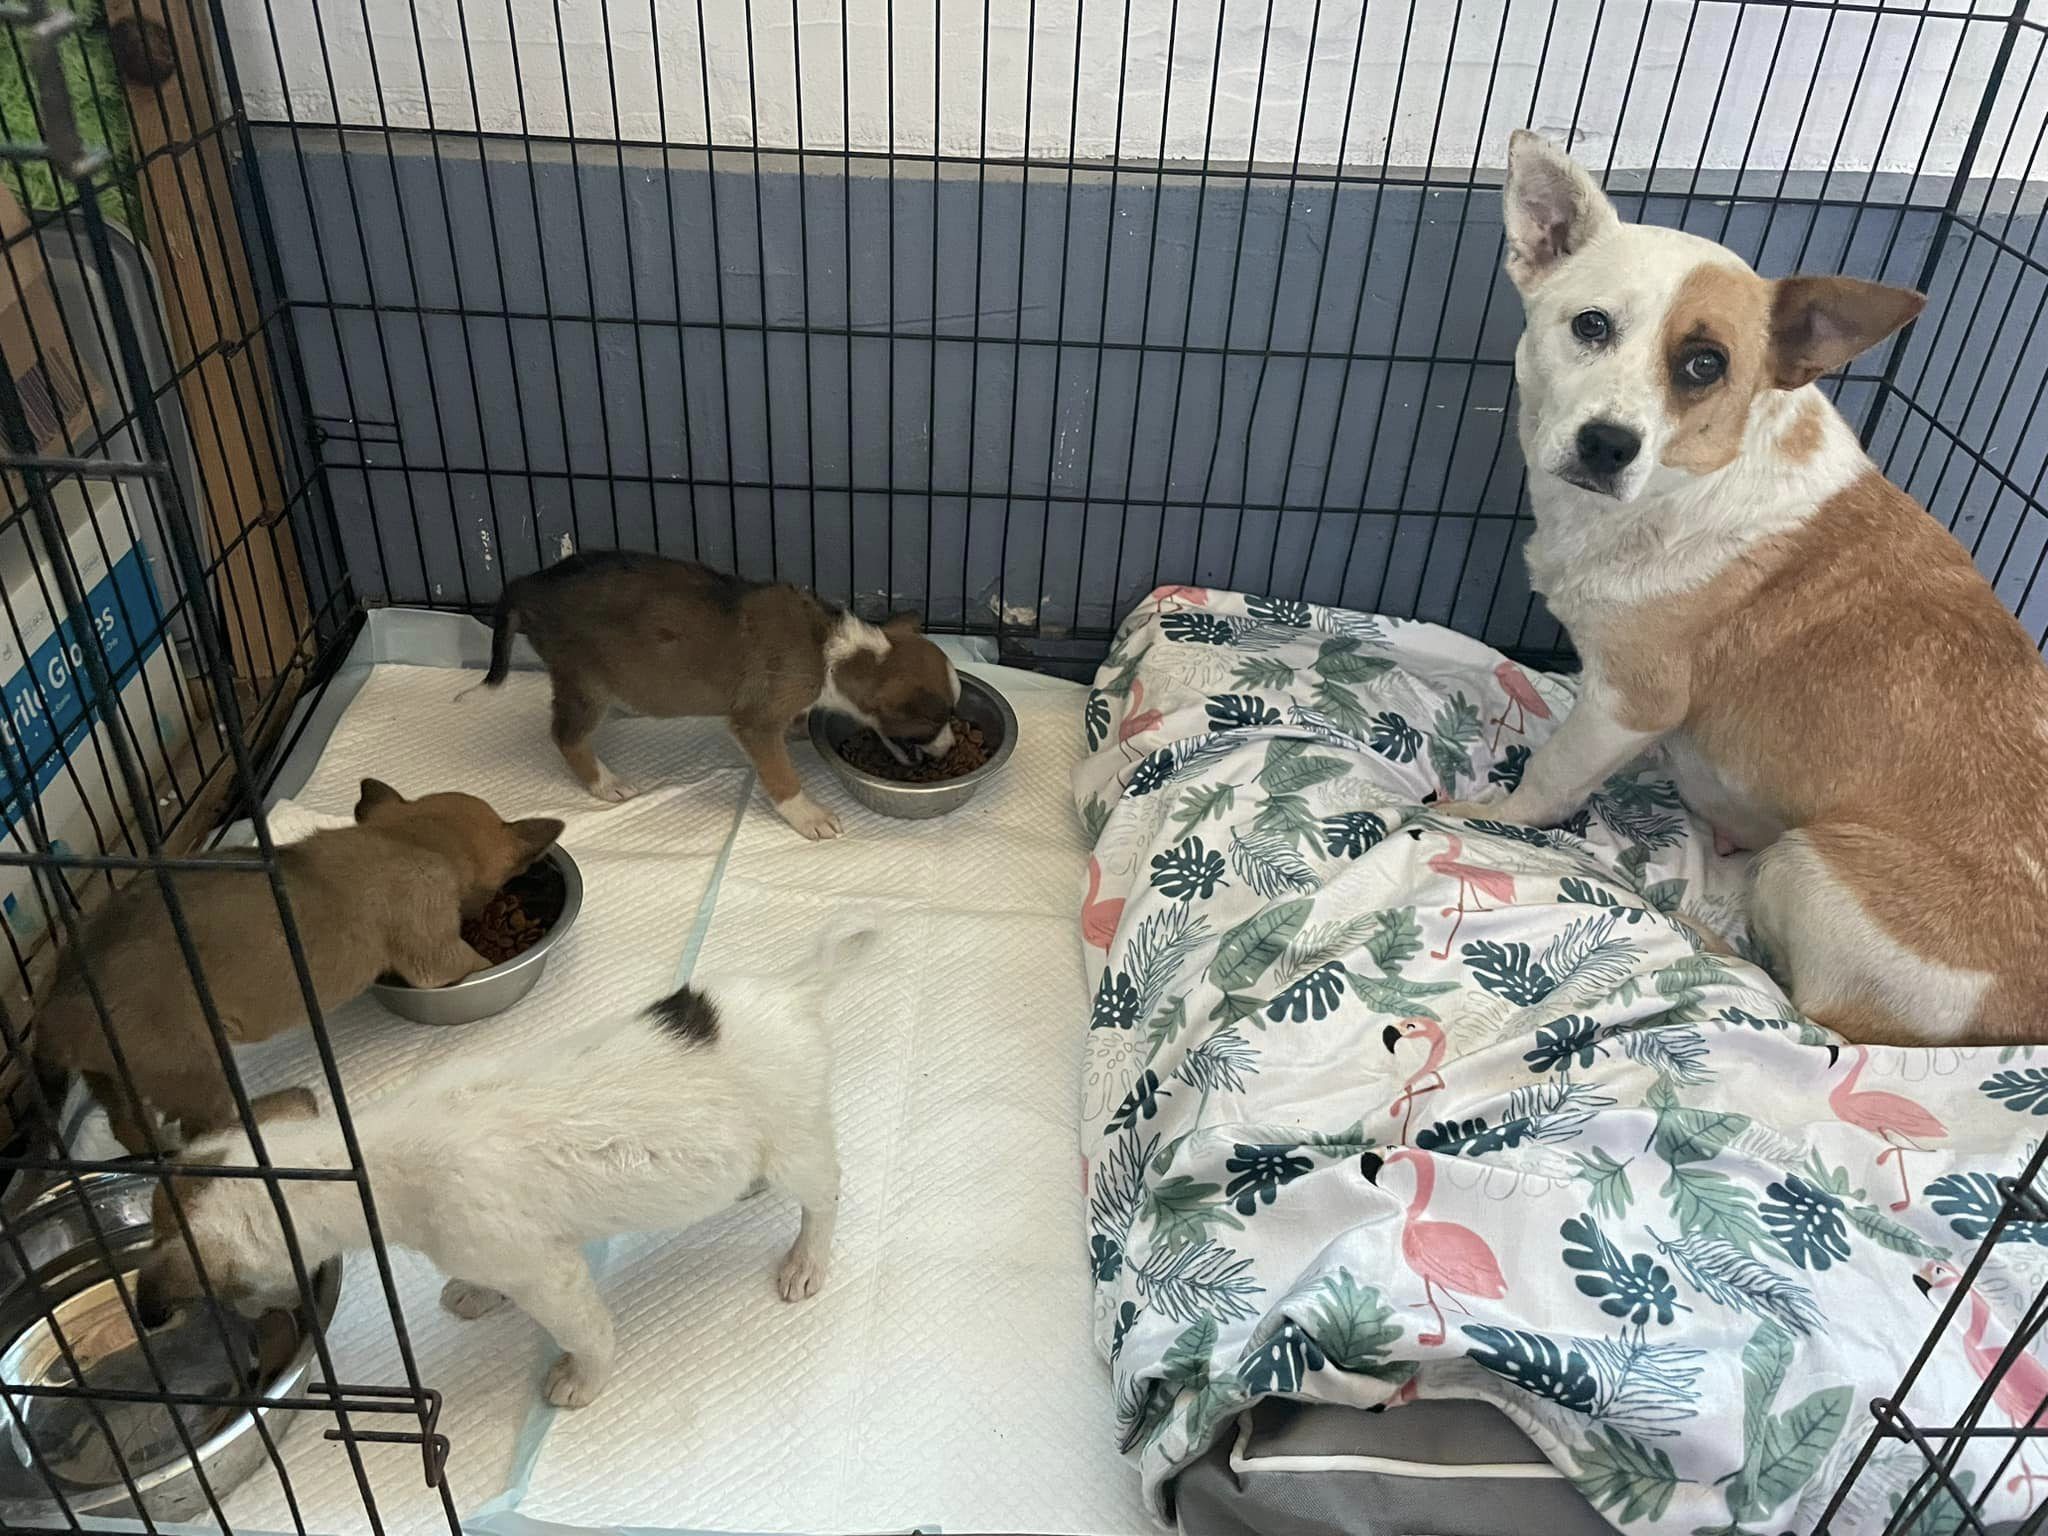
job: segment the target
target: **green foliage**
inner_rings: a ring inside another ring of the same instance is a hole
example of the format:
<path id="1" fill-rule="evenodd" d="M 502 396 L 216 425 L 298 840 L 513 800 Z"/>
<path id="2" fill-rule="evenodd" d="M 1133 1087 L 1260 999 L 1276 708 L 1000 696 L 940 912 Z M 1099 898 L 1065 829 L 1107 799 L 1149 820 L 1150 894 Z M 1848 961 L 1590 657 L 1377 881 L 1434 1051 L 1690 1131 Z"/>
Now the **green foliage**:
<path id="1" fill-rule="evenodd" d="M 1267 906 L 1228 931 L 1224 936 L 1208 970 L 1208 979 L 1227 992 L 1249 987 L 1279 959 L 1313 912 L 1316 903 L 1307 898 Z"/>
<path id="2" fill-rule="evenodd" d="M 1625 1215 L 1633 1201 L 1633 1191 L 1627 1172 L 1629 1164 L 1615 1159 L 1603 1150 L 1597 1148 L 1591 1151 L 1572 1154 L 1577 1167 L 1573 1178 L 1587 1187 L 1594 1213 L 1617 1220 Z"/>
<path id="3" fill-rule="evenodd" d="M 1298 1316 L 1329 1361 L 1343 1371 L 1403 1381 L 1412 1373 L 1412 1364 L 1391 1360 L 1390 1353 L 1404 1331 L 1377 1289 L 1356 1280 L 1348 1269 L 1340 1268 L 1335 1275 L 1326 1275 Z"/>
<path id="4" fill-rule="evenodd" d="M 1620 1525 L 1661 1520 L 1677 1487 L 1679 1478 L 1669 1457 L 1662 1450 L 1645 1444 L 1615 1428 L 1597 1429 L 1577 1450 L 1577 1486 L 1590 1502 Z"/>
<path id="5" fill-rule="evenodd" d="M 1170 1249 L 1205 1242 L 1216 1228 L 1242 1230 L 1242 1223 L 1231 1213 L 1218 1185 L 1197 1181 L 1180 1174 L 1152 1186 L 1145 1204 L 1152 1221 L 1153 1242 Z"/>

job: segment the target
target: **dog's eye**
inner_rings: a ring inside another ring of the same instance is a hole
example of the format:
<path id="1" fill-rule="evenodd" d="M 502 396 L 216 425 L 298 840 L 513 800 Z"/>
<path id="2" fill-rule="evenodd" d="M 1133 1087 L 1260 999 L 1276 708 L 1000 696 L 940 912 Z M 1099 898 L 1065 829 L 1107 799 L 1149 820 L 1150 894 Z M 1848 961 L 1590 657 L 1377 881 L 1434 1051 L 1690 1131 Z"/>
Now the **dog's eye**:
<path id="1" fill-rule="evenodd" d="M 1681 371 L 1686 382 L 1699 386 L 1710 385 L 1720 380 L 1725 374 L 1727 363 L 1725 354 L 1712 350 L 1704 350 L 1692 354 L 1681 363 Z"/>
<path id="2" fill-rule="evenodd" d="M 1584 342 L 1594 344 L 1604 342 L 1611 335 L 1612 327 L 1610 318 L 1605 312 L 1595 309 L 1589 309 L 1576 314 L 1571 321 L 1571 328 L 1575 337 Z"/>

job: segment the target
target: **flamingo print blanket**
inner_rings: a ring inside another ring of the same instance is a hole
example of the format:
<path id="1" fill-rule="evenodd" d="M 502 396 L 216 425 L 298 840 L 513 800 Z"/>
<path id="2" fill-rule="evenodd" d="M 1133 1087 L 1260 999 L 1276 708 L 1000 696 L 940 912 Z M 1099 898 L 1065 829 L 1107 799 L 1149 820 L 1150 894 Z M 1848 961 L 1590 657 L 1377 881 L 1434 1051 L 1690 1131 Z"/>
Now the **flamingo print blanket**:
<path id="1" fill-rule="evenodd" d="M 2048 1058 L 2020 1051 L 1866 1049 L 1845 1045 L 1792 1010 L 1743 923 L 1743 859 L 1721 858 L 1652 759 L 1611 780 L 1567 826 L 1546 831 L 1432 816 L 1423 797 L 1497 794 L 1571 705 L 1572 687 L 1438 627 L 1200 589 L 1163 588 L 1128 618 L 1087 700 L 1076 800 L 1094 844 L 1081 920 L 1091 962 L 1083 1116 L 1097 1343 L 1113 1367 L 1118 1434 L 1164 1515 L 1173 1475 L 1265 1394 L 1370 1406 L 1413 1397 L 1485 1398 L 1507 1412 L 1616 1527 L 1643 1534 L 1809 1531 L 1870 1433 L 1869 1399 L 1892 1390 L 1947 1301 L 2048 1115 Z M 2048 1223 L 2008 1226 L 1906 1406 L 1920 1425 L 1956 1423 L 2048 1270 Z M 1888 1441 L 1831 1528 L 1878 1531 L 1908 1494 L 1918 1454 Z M 2048 1490 L 2048 1460 L 2035 1451 L 2006 1464 L 1974 1452 L 1959 1474 L 1994 1514 L 2014 1514 Z M 1985 1412 L 1987 1426 L 2029 1419 L 2048 1384 L 2026 1360 Z M 1744 958 L 1706 954 L 1680 915 L 1724 935 Z"/>

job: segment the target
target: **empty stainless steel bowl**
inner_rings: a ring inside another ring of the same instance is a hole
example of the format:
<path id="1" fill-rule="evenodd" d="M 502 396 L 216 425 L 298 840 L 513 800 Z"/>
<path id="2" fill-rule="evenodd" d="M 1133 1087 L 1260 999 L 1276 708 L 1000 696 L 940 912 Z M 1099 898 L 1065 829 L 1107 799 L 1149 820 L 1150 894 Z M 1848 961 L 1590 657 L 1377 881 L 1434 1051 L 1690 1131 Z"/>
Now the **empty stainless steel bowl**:
<path id="1" fill-rule="evenodd" d="M 583 887 L 579 869 L 567 852 L 558 846 L 550 849 L 521 879 L 550 873 L 560 881 L 562 903 L 559 915 L 538 942 L 517 957 L 442 988 L 416 988 L 393 982 L 377 982 L 370 991 L 385 1008 L 413 1022 L 436 1025 L 463 1025 L 500 1013 L 521 1000 L 539 982 L 550 956 L 572 928 L 581 906 Z"/>
<path id="2" fill-rule="evenodd" d="M 819 754 L 861 804 L 881 814 L 902 819 L 924 819 L 945 815 L 965 804 L 1006 765 L 1016 746 L 1017 716 L 1002 694 L 964 671 L 960 673 L 961 691 L 955 714 L 980 728 L 989 754 L 981 767 L 953 779 L 907 784 L 867 772 L 844 759 L 839 748 L 866 730 L 856 722 L 820 711 L 809 717 L 809 735 Z"/>
<path id="3" fill-rule="evenodd" d="M 0 1378 L 10 1386 L 77 1385 L 65 1346 L 89 1387 L 105 1392 L 168 1392 L 202 1397 L 256 1395 L 270 1401 L 302 1395 L 314 1358 L 313 1334 L 301 1312 L 272 1311 L 253 1321 L 226 1309 L 193 1306 L 147 1337 L 147 1355 L 121 1300 L 113 1274 L 126 1276 L 130 1294 L 150 1239 L 150 1207 L 158 1181 L 144 1173 L 96 1172 L 65 1180 L 5 1219 L 7 1231 L 0 1239 Z M 215 1497 L 223 1497 L 268 1459 L 257 1425 L 259 1415 L 275 1441 L 295 1410 L 81 1398 L 14 1395 L 19 1413 L 0 1420 L 0 1530 L 14 1524 L 60 1524 L 52 1483 L 76 1515 L 133 1516 L 144 1510 L 160 1522 L 201 1518 L 209 1510 L 193 1452 Z M 332 1320 L 343 1274 L 337 1259 L 315 1272 L 313 1281 L 320 1327 Z"/>

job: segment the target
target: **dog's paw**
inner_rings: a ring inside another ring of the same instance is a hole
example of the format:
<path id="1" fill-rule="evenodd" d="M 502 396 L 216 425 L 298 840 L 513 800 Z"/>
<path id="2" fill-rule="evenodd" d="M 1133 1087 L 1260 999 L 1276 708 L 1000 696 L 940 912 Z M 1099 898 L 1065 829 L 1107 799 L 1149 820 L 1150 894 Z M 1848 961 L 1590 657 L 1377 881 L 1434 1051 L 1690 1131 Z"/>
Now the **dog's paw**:
<path id="1" fill-rule="evenodd" d="M 779 1294 L 785 1301 L 794 1302 L 811 1298 L 822 1288 L 827 1270 L 827 1259 L 822 1255 L 812 1254 L 796 1246 L 787 1254 L 779 1270 L 777 1285 Z"/>
<path id="2" fill-rule="evenodd" d="M 507 1301 L 506 1296 L 498 1291 L 460 1279 L 451 1279 L 445 1284 L 440 1297 L 441 1304 L 447 1311 L 461 1318 L 472 1319 L 483 1317 L 503 1307 Z"/>
<path id="3" fill-rule="evenodd" d="M 622 803 L 634 797 L 639 791 L 635 785 L 614 775 L 608 767 L 600 763 L 596 782 L 589 786 L 591 794 L 597 799 L 613 804 Z"/>
<path id="4" fill-rule="evenodd" d="M 580 1408 L 594 1401 L 604 1387 L 608 1372 L 592 1368 L 583 1358 L 571 1353 L 564 1353 L 555 1361 L 546 1378 L 543 1388 L 545 1399 L 553 1406 L 564 1408 Z"/>
<path id="5" fill-rule="evenodd" d="M 788 800 L 777 804 L 776 810 L 800 835 L 809 840 L 820 841 L 839 837 L 843 830 L 835 815 L 817 804 L 806 795 L 800 793 Z"/>

